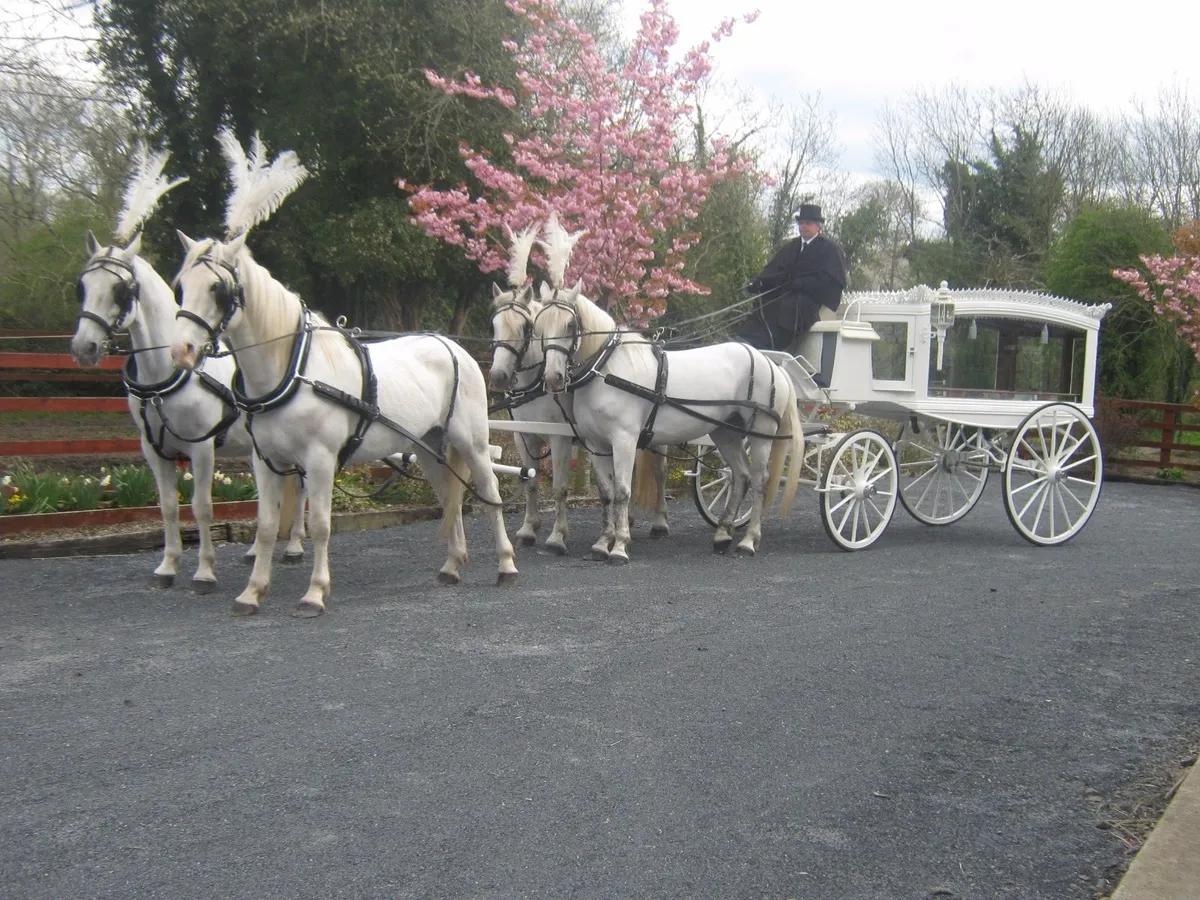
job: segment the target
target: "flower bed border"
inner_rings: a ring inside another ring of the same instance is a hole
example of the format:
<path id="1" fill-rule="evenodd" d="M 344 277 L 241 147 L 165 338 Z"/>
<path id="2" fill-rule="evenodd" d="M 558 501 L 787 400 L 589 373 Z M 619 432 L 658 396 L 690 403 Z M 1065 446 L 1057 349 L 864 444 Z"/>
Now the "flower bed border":
<path id="1" fill-rule="evenodd" d="M 9 535 L 40 532 L 57 529 L 161 520 L 161 508 L 156 505 L 146 507 L 116 508 L 33 514 L 16 514 L 0 516 L 0 535 Z M 213 522 L 226 521 L 256 517 L 258 500 L 213 502 Z M 191 504 L 180 506 L 180 521 L 195 522 Z"/>

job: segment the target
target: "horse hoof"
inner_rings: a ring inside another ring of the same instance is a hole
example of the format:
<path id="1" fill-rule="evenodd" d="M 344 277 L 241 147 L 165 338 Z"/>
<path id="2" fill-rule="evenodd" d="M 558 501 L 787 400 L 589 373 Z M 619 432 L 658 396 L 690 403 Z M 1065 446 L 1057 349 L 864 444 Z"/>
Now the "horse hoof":
<path id="1" fill-rule="evenodd" d="M 235 617 L 245 617 L 255 615 L 260 611 L 258 605 L 237 601 L 236 600 L 231 610 L 231 615 Z"/>
<path id="2" fill-rule="evenodd" d="M 175 578 L 174 575 L 156 575 L 154 577 L 154 585 L 161 589 L 167 589 L 173 586 Z"/>
<path id="3" fill-rule="evenodd" d="M 462 579 L 456 574 L 448 572 L 439 572 L 436 579 L 436 582 L 441 585 L 451 586 L 459 584 Z"/>
<path id="4" fill-rule="evenodd" d="M 650 535 L 652 539 L 659 539 L 669 535 L 669 528 L 665 526 L 657 526 L 651 528 Z"/>
<path id="5" fill-rule="evenodd" d="M 215 579 L 194 579 L 192 583 L 193 591 L 198 595 L 206 595 L 210 594 L 215 590 L 217 583 Z"/>
<path id="6" fill-rule="evenodd" d="M 302 602 L 292 611 L 291 616 L 297 618 L 315 618 L 324 614 L 325 610 L 325 606 L 307 601 Z"/>
<path id="7" fill-rule="evenodd" d="M 281 556 L 281 563 L 287 565 L 294 565 L 302 562 L 304 558 L 303 552 L 299 553 L 285 553 Z"/>
<path id="8" fill-rule="evenodd" d="M 519 545 L 523 547 L 532 547 L 536 542 L 536 538 L 533 536 L 519 536 Z"/>
<path id="9" fill-rule="evenodd" d="M 498 576 L 496 584 L 498 586 L 506 587 L 515 585 L 518 582 L 519 572 L 500 572 Z"/>
<path id="10" fill-rule="evenodd" d="M 713 552 L 719 554 L 723 554 L 727 552 L 733 542 L 731 538 L 718 541 L 714 541 L 713 548 Z"/>
<path id="11" fill-rule="evenodd" d="M 629 564 L 629 559 L 627 556 L 614 554 L 609 556 L 608 561 L 610 565 L 617 566 L 623 566 Z"/>
<path id="12" fill-rule="evenodd" d="M 742 545 L 738 545 L 736 553 L 740 556 L 754 557 L 756 555 L 756 551 L 754 547 Z"/>
<path id="13" fill-rule="evenodd" d="M 566 546 L 562 544 L 551 544 L 547 543 L 545 546 L 548 551 L 558 556 L 566 556 L 568 553 Z"/>
<path id="14" fill-rule="evenodd" d="M 596 549 L 591 549 L 585 558 L 591 561 L 607 561 L 609 556 L 607 552 Z"/>

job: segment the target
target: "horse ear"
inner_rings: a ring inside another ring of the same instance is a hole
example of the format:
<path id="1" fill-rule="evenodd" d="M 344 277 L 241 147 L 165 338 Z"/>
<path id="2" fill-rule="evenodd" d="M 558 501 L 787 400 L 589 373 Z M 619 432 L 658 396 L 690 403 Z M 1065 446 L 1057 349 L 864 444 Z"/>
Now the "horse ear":
<path id="1" fill-rule="evenodd" d="M 579 279 L 569 291 L 569 302 L 574 302 L 582 292 L 582 279 Z"/>
<path id="2" fill-rule="evenodd" d="M 124 251 L 126 258 L 131 259 L 139 255 L 142 244 L 142 231 L 139 229 L 127 246 Z"/>
<path id="3" fill-rule="evenodd" d="M 539 291 L 540 297 L 543 302 L 550 302 L 553 298 L 553 290 L 549 284 L 543 281 L 540 285 Z"/>
<path id="4" fill-rule="evenodd" d="M 89 229 L 86 239 L 86 248 L 89 256 L 94 256 L 101 248 L 100 244 L 93 232 Z"/>
<path id="5" fill-rule="evenodd" d="M 532 284 L 527 284 L 519 290 L 515 298 L 515 302 L 520 306 L 528 308 L 532 300 L 533 290 Z"/>
<path id="6" fill-rule="evenodd" d="M 183 247 L 185 254 L 191 251 L 191 249 L 195 246 L 196 242 L 190 238 L 183 232 L 177 229 L 176 233 Z"/>
<path id="7" fill-rule="evenodd" d="M 499 299 L 504 293 L 494 281 L 492 284 L 492 293 L 494 301 Z"/>
<path id="8" fill-rule="evenodd" d="M 225 248 L 230 259 L 236 258 L 244 248 L 247 235 L 245 230 L 239 232 L 236 236 L 226 243 Z"/>

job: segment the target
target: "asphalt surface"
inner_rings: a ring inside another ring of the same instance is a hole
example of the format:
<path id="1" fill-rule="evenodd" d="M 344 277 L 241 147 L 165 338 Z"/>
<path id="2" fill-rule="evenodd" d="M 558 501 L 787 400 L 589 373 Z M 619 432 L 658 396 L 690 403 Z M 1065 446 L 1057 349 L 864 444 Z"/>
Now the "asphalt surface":
<path id="1" fill-rule="evenodd" d="M 921 526 L 900 510 L 880 543 L 855 555 L 837 551 L 823 533 L 811 495 L 785 520 L 769 519 L 757 558 L 712 555 L 709 531 L 687 501 L 672 504 L 672 536 L 653 542 L 636 526 L 632 564 L 621 568 L 522 550 L 520 585 L 499 589 L 485 520 L 468 521 L 472 560 L 463 586 L 437 589 L 436 522 L 333 537 L 330 612 L 313 622 L 287 616 L 307 585 L 308 567 L 280 567 L 262 615 L 235 621 L 226 612 L 248 573 L 236 545 L 219 548 L 219 590 L 206 598 L 150 586 L 158 555 L 3 562 L 0 638 L 0 895 L 16 898 L 633 897 L 1082 899 L 1125 850 L 1100 824 L 1102 800 L 1156 763 L 1200 720 L 1200 491 L 1110 482 L 1087 529 L 1063 548 L 1033 548 L 1008 525 L 995 484 L 968 518 L 944 529 Z M 594 536 L 598 512 L 574 510 L 572 551 L 579 555 Z"/>

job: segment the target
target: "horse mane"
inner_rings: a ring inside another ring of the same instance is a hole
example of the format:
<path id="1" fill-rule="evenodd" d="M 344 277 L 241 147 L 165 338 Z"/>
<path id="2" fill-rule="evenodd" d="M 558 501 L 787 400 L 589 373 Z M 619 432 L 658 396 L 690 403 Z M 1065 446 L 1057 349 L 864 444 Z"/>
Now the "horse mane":
<path id="1" fill-rule="evenodd" d="M 256 261 L 248 248 L 243 245 L 233 262 L 238 272 L 238 279 L 247 298 L 243 313 L 254 333 L 263 341 L 296 332 L 299 324 L 295 317 L 304 306 L 302 298 L 279 282 L 267 269 Z M 322 329 L 313 333 L 312 350 L 321 354 L 330 365 L 337 365 L 337 347 L 347 348 L 337 332 L 328 328 L 330 323 L 320 312 L 309 310 L 312 324 Z M 291 358 L 292 342 L 285 340 L 274 340 L 257 349 L 281 366 L 286 366 Z"/>
<path id="2" fill-rule="evenodd" d="M 126 185 L 122 209 L 119 215 L 114 237 L 123 244 L 128 243 L 141 225 L 153 212 L 162 196 L 189 179 L 184 176 L 168 182 L 163 172 L 170 155 L 168 151 L 159 151 L 149 155 L 146 144 L 138 142 L 136 150 L 133 173 Z"/>
<path id="3" fill-rule="evenodd" d="M 610 337 L 612 333 L 619 330 L 615 320 L 597 304 L 582 294 L 579 283 L 570 290 L 574 293 L 573 304 L 578 315 L 582 334 L 578 356 L 582 360 L 590 359 L 601 350 Z"/>

